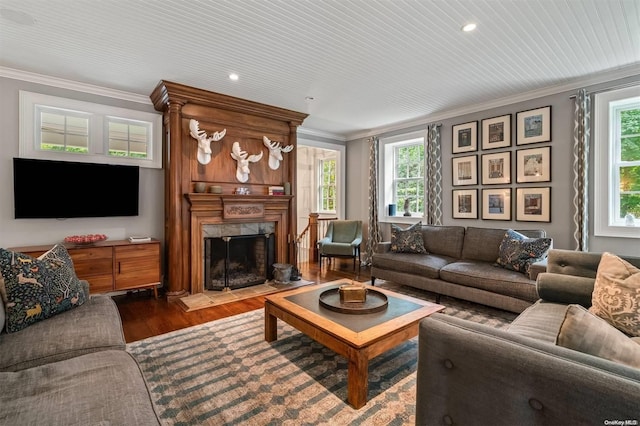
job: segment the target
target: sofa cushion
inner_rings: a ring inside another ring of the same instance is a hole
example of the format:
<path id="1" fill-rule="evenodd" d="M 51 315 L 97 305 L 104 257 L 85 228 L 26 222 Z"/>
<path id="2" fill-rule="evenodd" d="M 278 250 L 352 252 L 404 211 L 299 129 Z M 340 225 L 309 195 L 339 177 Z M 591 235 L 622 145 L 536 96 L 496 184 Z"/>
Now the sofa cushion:
<path id="1" fill-rule="evenodd" d="M 486 228 L 466 227 L 464 242 L 462 253 L 462 259 L 479 260 L 494 263 L 499 256 L 499 248 L 507 229 Z M 547 233 L 543 230 L 536 229 L 532 230 L 515 230 L 518 232 L 530 238 L 538 238 L 545 237 Z"/>
<path id="2" fill-rule="evenodd" d="M 457 259 L 459 259 L 461 256 L 465 233 L 465 227 L 459 226 L 423 225 L 422 230 L 422 234 L 425 248 L 429 254 L 437 254 Z"/>
<path id="3" fill-rule="evenodd" d="M 590 312 L 602 318 L 621 331 L 631 336 L 640 337 L 640 270 L 628 262 L 613 254 L 606 252 L 602 254 L 598 268 L 592 296 L 592 306 L 589 308 Z"/>
<path id="4" fill-rule="evenodd" d="M 434 279 L 438 279 L 441 268 L 450 263 L 456 260 L 452 258 L 431 254 L 427 255 L 410 253 L 394 253 L 389 252 L 385 253 L 377 253 L 372 256 L 372 267 L 393 271 L 400 271 L 409 274 L 418 275 Z"/>
<path id="5" fill-rule="evenodd" d="M 137 363 L 131 355 L 125 351 L 110 350 L 88 354 L 58 362 L 15 372 L 0 372 L 0 387 L 11 392 L 0 392 L 0 424 L 13 425 L 159 425 L 160 421 L 143 376 Z"/>
<path id="6" fill-rule="evenodd" d="M 111 298 L 105 295 L 94 295 L 81 306 L 32 325 L 18 332 L 0 334 L 0 371 L 16 371 L 81 355 L 87 353 L 109 349 L 125 350 L 125 341 L 122 330 L 122 325 L 117 307 Z"/>
<path id="7" fill-rule="evenodd" d="M 541 300 L 538 301 L 526 309 L 508 326 L 507 330 L 511 333 L 535 339 L 554 344 L 556 340 L 561 326 L 564 320 L 567 305 L 560 303 L 552 303 Z"/>
<path id="8" fill-rule="evenodd" d="M 565 318 L 560 330 L 556 341 L 557 345 L 631 366 L 640 369 L 640 346 L 605 320 L 591 313 L 580 305 L 572 304 L 567 306 Z"/>
<path id="9" fill-rule="evenodd" d="M 538 298 L 535 281 L 530 280 L 524 275 L 518 272 L 495 267 L 492 263 L 470 260 L 461 260 L 444 265 L 440 271 L 440 275 L 441 279 L 453 283 L 481 289 L 531 302 L 535 302 Z"/>
<path id="10" fill-rule="evenodd" d="M 0 249 L 0 273 L 4 281 L 3 297 L 5 301 L 7 320 L 6 328 L 7 332 L 16 332 L 30 325 L 80 305 L 86 300 L 80 281 L 76 276 L 72 260 L 63 245 L 57 245 L 37 259 L 26 254 Z"/>
<path id="11" fill-rule="evenodd" d="M 546 258 L 553 241 L 549 238 L 530 238 L 510 229 L 507 230 L 499 247 L 499 255 L 496 261 L 497 265 L 509 269 L 523 273 L 528 274 L 531 264 L 542 260 Z"/>
<path id="12" fill-rule="evenodd" d="M 424 254 L 428 252 L 425 249 L 421 231 L 422 223 L 418 222 L 404 229 L 394 224 L 391 224 L 391 251 L 397 253 L 420 253 Z"/>

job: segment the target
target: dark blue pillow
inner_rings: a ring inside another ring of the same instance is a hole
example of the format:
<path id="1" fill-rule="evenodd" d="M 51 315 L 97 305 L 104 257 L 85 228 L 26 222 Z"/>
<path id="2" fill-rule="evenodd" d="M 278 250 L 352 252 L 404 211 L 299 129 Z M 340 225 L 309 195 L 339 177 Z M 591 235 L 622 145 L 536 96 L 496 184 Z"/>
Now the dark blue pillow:
<path id="1" fill-rule="evenodd" d="M 496 262 L 499 266 L 526 274 L 528 274 L 531 264 L 537 262 L 546 258 L 552 243 L 552 238 L 529 238 L 515 231 L 508 229 L 500 245 L 499 252 L 499 256 Z"/>
<path id="2" fill-rule="evenodd" d="M 86 297 L 80 281 L 76 275 L 71 258 L 63 245 L 57 245 L 49 251 L 38 258 L 0 248 L 0 277 L 4 283 L 4 293 L 6 313 L 6 332 L 16 332 L 36 322 L 43 320 L 59 313 L 80 305 L 85 302 Z"/>

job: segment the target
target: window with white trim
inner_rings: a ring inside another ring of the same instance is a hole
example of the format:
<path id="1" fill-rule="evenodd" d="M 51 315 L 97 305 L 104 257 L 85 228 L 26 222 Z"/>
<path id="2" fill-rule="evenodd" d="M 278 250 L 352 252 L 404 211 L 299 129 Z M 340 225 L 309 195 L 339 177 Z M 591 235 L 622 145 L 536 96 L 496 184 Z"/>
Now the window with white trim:
<path id="1" fill-rule="evenodd" d="M 121 108 L 23 91 L 20 91 L 20 136 L 19 157 L 69 161 L 81 161 L 99 163 L 137 165 L 141 167 L 161 168 L 161 136 L 162 116 L 159 114 Z"/>
<path id="2" fill-rule="evenodd" d="M 318 161 L 319 177 L 318 181 L 319 183 L 319 189 L 318 191 L 319 199 L 318 203 L 320 212 L 325 213 L 336 213 L 336 195 L 337 191 L 336 180 L 336 159 L 321 159 Z"/>
<path id="3" fill-rule="evenodd" d="M 595 196 L 594 211 L 595 215 L 594 230 L 596 236 L 606 236 L 640 238 L 640 86 L 633 87 L 596 94 L 594 98 L 594 120 L 595 174 L 594 191 Z"/>
<path id="4" fill-rule="evenodd" d="M 424 217 L 425 211 L 425 190 L 426 186 L 425 165 L 425 138 L 415 133 L 382 140 L 381 177 L 384 182 L 380 185 L 384 211 L 381 217 L 391 217 L 387 205 L 392 204 L 396 205 L 396 216 L 404 216 L 406 202 L 412 217 Z"/>

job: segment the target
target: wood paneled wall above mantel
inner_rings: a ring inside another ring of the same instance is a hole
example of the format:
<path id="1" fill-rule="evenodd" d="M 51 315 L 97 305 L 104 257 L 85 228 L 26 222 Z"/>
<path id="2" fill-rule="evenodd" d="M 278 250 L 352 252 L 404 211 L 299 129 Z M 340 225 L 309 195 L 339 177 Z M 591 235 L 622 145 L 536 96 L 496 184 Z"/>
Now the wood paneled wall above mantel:
<path id="1" fill-rule="evenodd" d="M 162 80 L 150 95 L 156 110 L 164 113 L 163 155 L 165 174 L 165 234 L 167 285 L 169 297 L 179 297 L 198 290 L 202 286 L 193 284 L 195 278 L 201 277 L 197 259 L 191 258 L 199 253 L 193 253 L 192 206 L 186 194 L 193 194 L 195 182 L 204 182 L 207 186 L 216 185 L 222 187 L 223 193 L 217 200 L 223 200 L 225 196 L 231 196 L 236 187 L 247 187 L 251 194 L 267 196 L 269 186 L 280 185 L 290 181 L 292 190 L 291 197 L 279 198 L 280 202 L 287 200 L 287 205 L 282 222 L 287 228 L 280 241 L 293 241 L 297 227 L 295 207 L 297 127 L 301 125 L 307 114 L 267 105 Z M 211 142 L 212 159 L 206 166 L 197 161 L 197 142 L 190 134 L 189 123 L 192 118 L 200 123 L 199 128 L 209 135 L 226 129 L 226 136 L 219 141 Z M 250 173 L 247 182 L 241 183 L 236 178 L 236 162 L 230 155 L 234 141 L 238 142 L 242 150 L 250 154 L 264 153 L 262 159 L 250 165 Z M 283 160 L 277 170 L 270 169 L 268 165 L 269 152 L 262 142 L 264 136 L 285 146 L 293 145 L 295 149 L 283 155 Z M 287 247 L 278 253 L 277 262 L 292 264 L 295 260 L 295 246 L 287 242 Z M 197 212 L 198 217 L 202 217 L 202 212 Z M 224 217 L 214 219 L 225 221 Z"/>

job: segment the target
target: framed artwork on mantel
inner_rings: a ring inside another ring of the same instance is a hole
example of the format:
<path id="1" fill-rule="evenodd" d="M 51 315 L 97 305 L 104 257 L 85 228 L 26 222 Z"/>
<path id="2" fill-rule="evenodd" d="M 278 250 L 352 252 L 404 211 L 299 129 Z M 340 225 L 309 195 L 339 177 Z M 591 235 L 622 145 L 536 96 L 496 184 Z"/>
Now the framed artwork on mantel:
<path id="1" fill-rule="evenodd" d="M 520 145 L 536 143 L 551 142 L 551 106 L 547 106 L 540 108 L 518 112 L 517 115 L 517 130 L 516 145 Z"/>
<path id="2" fill-rule="evenodd" d="M 477 151 L 478 147 L 477 140 L 478 121 L 474 121 L 462 124 L 454 125 L 452 131 L 453 141 L 452 154 Z"/>

